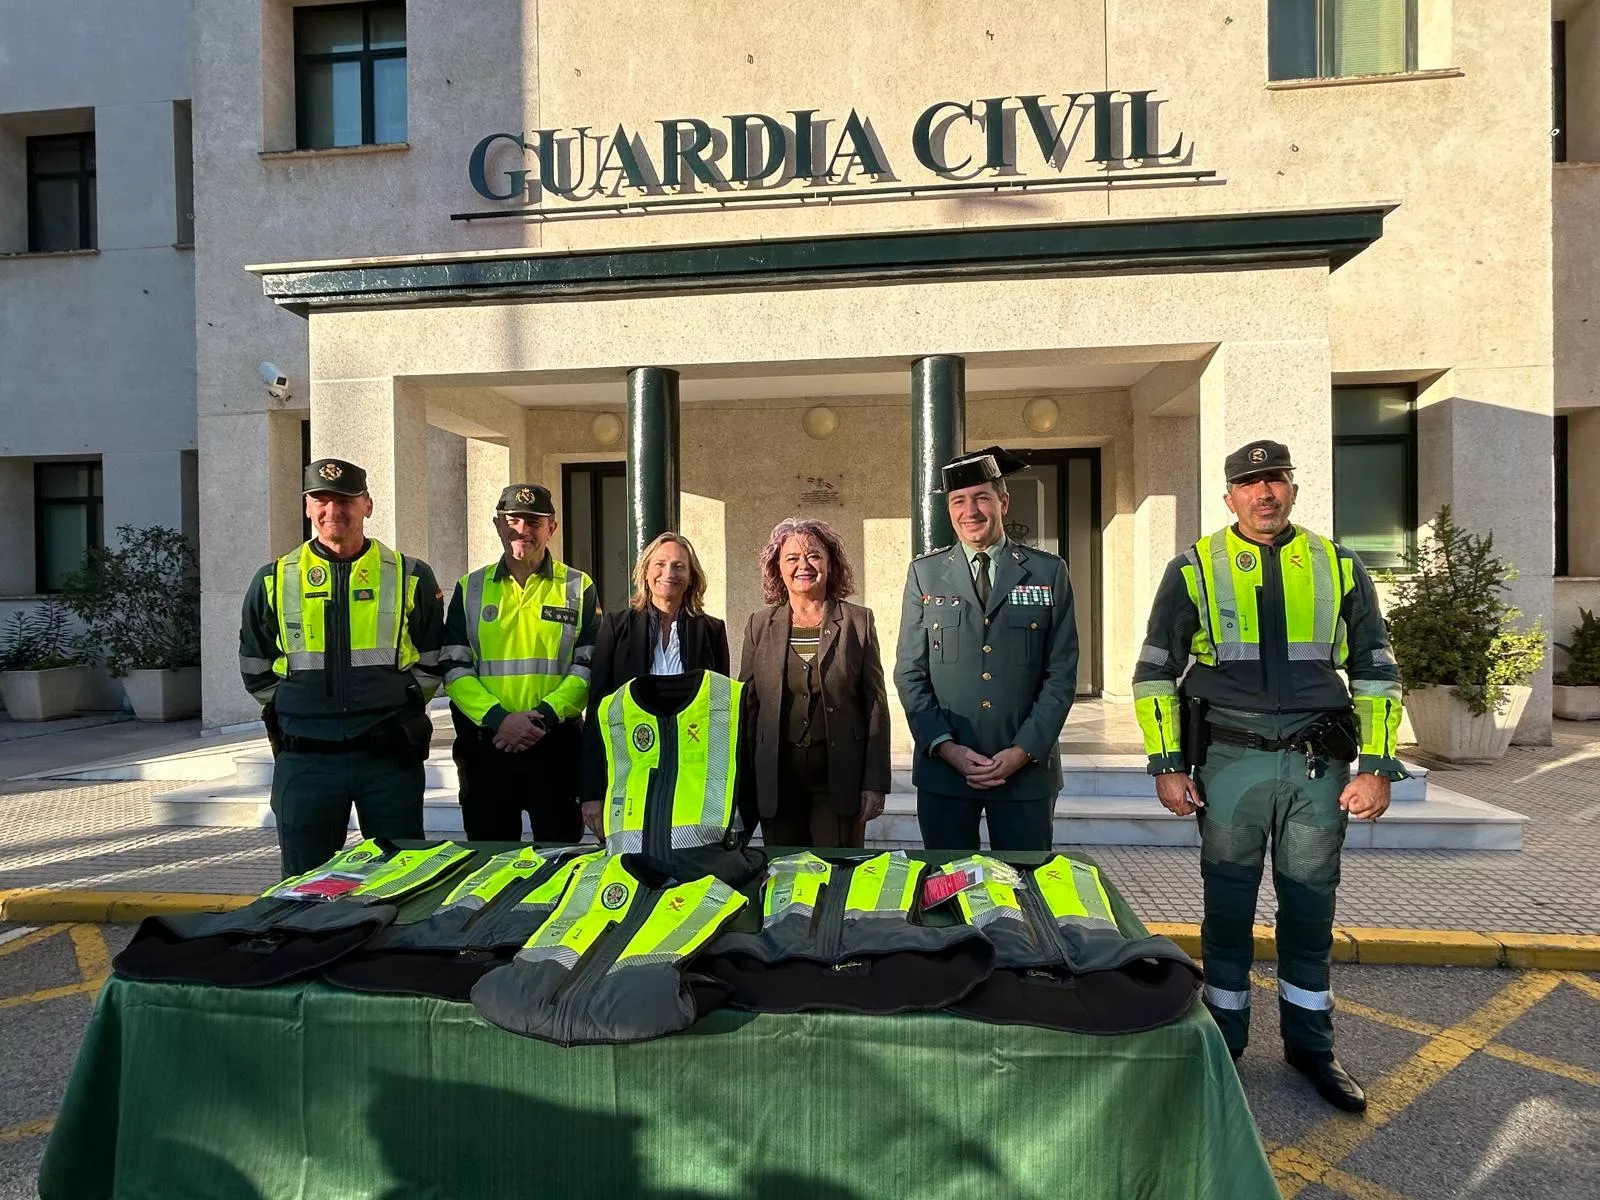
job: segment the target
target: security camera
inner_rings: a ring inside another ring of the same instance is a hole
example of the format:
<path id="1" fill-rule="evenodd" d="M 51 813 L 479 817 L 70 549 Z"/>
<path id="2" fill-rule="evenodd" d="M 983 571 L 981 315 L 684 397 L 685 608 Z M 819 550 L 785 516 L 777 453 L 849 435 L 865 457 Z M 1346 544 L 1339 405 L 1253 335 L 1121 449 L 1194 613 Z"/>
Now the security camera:
<path id="1" fill-rule="evenodd" d="M 290 394 L 288 377 L 274 364 L 270 362 L 261 362 L 258 367 L 258 372 L 262 379 L 270 396 L 278 400 L 287 399 Z"/>

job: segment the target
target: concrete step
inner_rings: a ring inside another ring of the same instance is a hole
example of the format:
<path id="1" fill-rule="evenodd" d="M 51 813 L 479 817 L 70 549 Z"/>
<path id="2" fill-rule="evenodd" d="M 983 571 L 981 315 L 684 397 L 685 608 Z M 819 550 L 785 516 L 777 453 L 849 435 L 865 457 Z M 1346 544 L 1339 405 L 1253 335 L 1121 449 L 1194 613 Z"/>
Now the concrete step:
<path id="1" fill-rule="evenodd" d="M 1146 772 L 1146 761 L 1142 755 L 1072 755 L 1063 757 L 1063 796 L 1095 796 L 1155 799 L 1154 781 Z M 239 755 L 236 783 L 270 788 L 273 760 L 264 748 Z M 447 744 L 441 747 L 437 740 L 425 768 L 426 787 L 458 789 L 458 775 Z M 1421 801 L 1426 799 L 1428 769 L 1408 764 L 1415 777 L 1394 785 L 1394 801 Z M 897 756 L 891 763 L 893 791 L 914 792 L 910 756 Z"/>
<path id="2" fill-rule="evenodd" d="M 1521 850 L 1525 816 L 1438 787 L 1428 800 L 1397 803 L 1380 822 L 1351 822 L 1345 843 L 1351 849 Z M 1053 838 L 1057 845 L 1141 845 L 1191 847 L 1199 845 L 1196 822 L 1170 814 L 1149 797 L 1062 794 L 1056 801 Z M 152 800 L 156 824 L 271 827 L 270 786 L 206 782 L 167 793 Z M 884 813 L 867 826 L 867 843 L 876 847 L 919 847 L 915 793 L 899 790 L 886 798 Z M 463 833 L 455 788 L 429 787 L 424 796 L 424 828 L 430 835 L 459 836 Z"/>

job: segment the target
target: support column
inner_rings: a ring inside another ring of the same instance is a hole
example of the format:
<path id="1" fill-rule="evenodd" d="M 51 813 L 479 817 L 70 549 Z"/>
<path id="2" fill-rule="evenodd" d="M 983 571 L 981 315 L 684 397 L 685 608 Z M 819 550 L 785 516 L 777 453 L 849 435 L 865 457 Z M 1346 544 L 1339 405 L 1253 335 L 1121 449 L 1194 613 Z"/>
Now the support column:
<path id="1" fill-rule="evenodd" d="M 1224 462 L 1227 454 L 1254 439 L 1269 438 L 1288 444 L 1296 466 L 1295 479 L 1299 489 L 1293 520 L 1327 536 L 1333 536 L 1331 355 L 1326 338 L 1290 341 L 1224 343 L 1213 355 L 1200 380 L 1200 523 L 1202 531 L 1211 532 L 1233 521 L 1224 503 Z"/>
<path id="2" fill-rule="evenodd" d="M 399 379 L 351 380 L 311 380 L 311 458 L 336 457 L 356 464 L 365 469 L 375 511 L 367 523 L 368 535 L 405 554 L 427 559 L 429 542 L 426 404 L 414 387 Z"/>
<path id="3" fill-rule="evenodd" d="M 923 555 L 938 547 L 953 544 L 955 538 L 943 497 L 933 493 L 941 484 L 941 466 L 965 451 L 965 362 L 961 356 L 939 355 L 916 359 L 912 365 L 912 554 Z"/>
<path id="4" fill-rule="evenodd" d="M 629 570 L 645 545 L 660 533 L 679 528 L 679 377 L 676 371 L 661 367 L 641 367 L 630 370 L 627 383 L 627 499 L 630 543 Z"/>
<path id="5" fill-rule="evenodd" d="M 466 443 L 466 519 L 467 571 L 494 561 L 503 551 L 493 523 L 497 504 L 502 491 L 511 484 L 511 449 L 506 445 L 480 438 L 467 438 Z"/>

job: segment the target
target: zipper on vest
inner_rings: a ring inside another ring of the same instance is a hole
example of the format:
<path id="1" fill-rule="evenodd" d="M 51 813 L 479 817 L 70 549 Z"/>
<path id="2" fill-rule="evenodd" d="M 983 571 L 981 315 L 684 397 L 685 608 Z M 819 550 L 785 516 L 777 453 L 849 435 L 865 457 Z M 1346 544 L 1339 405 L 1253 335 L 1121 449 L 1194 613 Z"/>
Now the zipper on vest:
<path id="1" fill-rule="evenodd" d="M 342 713 L 348 706 L 347 690 L 350 655 L 349 564 L 343 561 L 333 561 L 331 565 L 329 594 L 325 610 L 328 616 L 324 623 L 325 649 L 325 674 L 336 708 Z"/>
<path id="2" fill-rule="evenodd" d="M 657 766 L 647 786 L 643 840 L 643 851 L 662 865 L 672 862 L 672 832 L 674 817 L 676 782 L 678 771 L 678 750 L 677 713 L 669 717 L 656 716 L 660 741 Z"/>
<path id="3" fill-rule="evenodd" d="M 1055 918 L 1039 895 L 1033 882 L 1029 879 L 1022 888 L 1016 889 L 1019 903 L 1035 928 L 1041 931 L 1041 937 L 1046 947 L 1054 952 L 1054 961 L 1043 965 L 1070 965 L 1068 947 Z"/>
<path id="4" fill-rule="evenodd" d="M 844 924 L 844 913 L 848 896 L 850 879 L 853 875 L 855 864 L 850 865 L 848 873 L 843 870 L 845 863 L 833 862 L 829 882 L 825 887 L 816 911 L 816 953 L 820 960 L 829 961 L 838 955 L 842 947 Z"/>
<path id="5" fill-rule="evenodd" d="M 566 995 L 575 1003 L 579 996 L 590 992 L 620 956 L 630 940 L 647 921 L 660 899 L 661 892 L 651 892 L 641 896 L 644 887 L 636 883 L 634 901 L 622 919 L 600 935 L 551 994 L 551 1005 Z"/>

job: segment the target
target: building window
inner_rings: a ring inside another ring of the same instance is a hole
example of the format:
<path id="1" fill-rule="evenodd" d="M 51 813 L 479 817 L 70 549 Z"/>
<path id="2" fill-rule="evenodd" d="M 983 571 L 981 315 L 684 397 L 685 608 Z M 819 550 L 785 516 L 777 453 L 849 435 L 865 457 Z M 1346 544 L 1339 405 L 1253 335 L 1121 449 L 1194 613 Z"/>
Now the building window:
<path id="1" fill-rule="evenodd" d="M 96 216 L 95 147 L 93 132 L 31 137 L 26 140 L 29 251 L 48 252 L 95 249 L 97 241 Z"/>
<path id="2" fill-rule="evenodd" d="M 299 149 L 311 149 L 404 142 L 406 138 L 406 67 L 405 12 L 403 3 L 375 3 L 332 7 L 300 7 L 295 10 L 296 75 Z"/>
<path id="3" fill-rule="evenodd" d="M 1553 421 L 1554 443 L 1553 449 L 1554 467 L 1554 573 L 1558 578 L 1570 574 L 1569 557 L 1568 458 L 1569 418 L 1565 415 L 1557 415 Z"/>
<path id="4" fill-rule="evenodd" d="M 1274 80 L 1351 77 L 1399 73 L 1416 70 L 1416 0 L 1269 0 L 1269 77 Z"/>
<path id="5" fill-rule="evenodd" d="M 80 567 L 89 549 L 103 547 L 102 467 L 98 461 L 44 462 L 35 464 L 35 514 L 36 588 L 39 593 L 58 592 L 66 575 Z"/>
<path id="6" fill-rule="evenodd" d="M 1567 161 L 1567 42 L 1565 21 L 1554 21 L 1552 25 L 1552 146 L 1553 160 L 1559 163 Z"/>
<path id="7" fill-rule="evenodd" d="M 1374 568 L 1403 568 L 1414 547 L 1417 520 L 1416 457 L 1416 419 L 1414 393 L 1410 386 L 1334 387 L 1334 539 L 1359 555 L 1365 564 Z"/>

